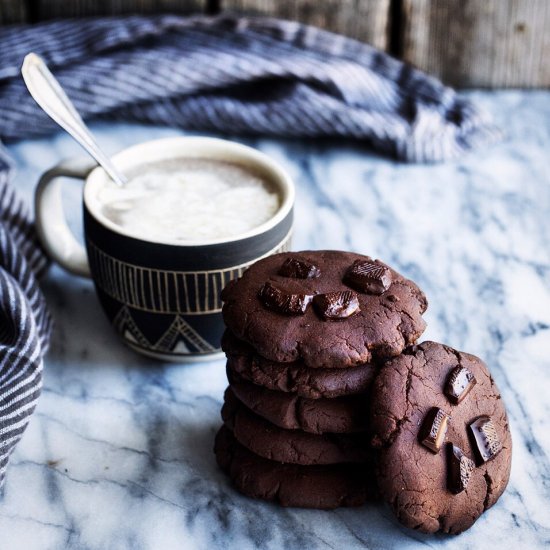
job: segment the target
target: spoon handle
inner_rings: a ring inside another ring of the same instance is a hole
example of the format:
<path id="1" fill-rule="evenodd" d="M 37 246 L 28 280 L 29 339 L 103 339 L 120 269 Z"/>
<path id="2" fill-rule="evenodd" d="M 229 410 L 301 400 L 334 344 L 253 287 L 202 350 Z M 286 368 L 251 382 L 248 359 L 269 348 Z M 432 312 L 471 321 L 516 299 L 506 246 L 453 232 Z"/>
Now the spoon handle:
<path id="1" fill-rule="evenodd" d="M 22 68 L 22 76 L 31 95 L 37 103 L 53 120 L 70 134 L 105 170 L 108 174 L 119 186 L 123 186 L 127 181 L 125 177 L 113 164 L 110 159 L 99 147 L 93 136 L 78 113 L 76 109 L 42 59 L 34 53 L 30 53 L 25 57 Z"/>

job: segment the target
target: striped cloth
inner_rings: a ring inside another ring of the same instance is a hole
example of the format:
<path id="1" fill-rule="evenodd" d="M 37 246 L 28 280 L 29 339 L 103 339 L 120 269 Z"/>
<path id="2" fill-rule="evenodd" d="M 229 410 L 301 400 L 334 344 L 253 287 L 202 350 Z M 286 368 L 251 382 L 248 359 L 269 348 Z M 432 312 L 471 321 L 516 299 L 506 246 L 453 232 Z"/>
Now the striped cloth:
<path id="1" fill-rule="evenodd" d="M 489 144 L 499 138 L 499 133 L 484 113 L 438 81 L 362 43 L 293 22 L 263 19 L 158 16 L 63 21 L 30 26 L 0 27 L 0 139 L 9 140 L 45 135 L 56 126 L 40 111 L 26 91 L 19 73 L 24 54 L 33 51 L 43 56 L 85 118 L 120 119 L 223 132 L 286 136 L 335 136 L 358 139 L 380 151 L 407 161 L 439 161 L 459 156 L 462 152 Z M 0 144 L 0 485 L 11 453 L 20 438 L 34 408 L 41 388 L 42 358 L 47 349 L 51 323 L 35 278 L 45 269 L 46 260 L 36 242 L 28 212 L 9 184 L 11 165 Z"/>
<path id="2" fill-rule="evenodd" d="M 48 347 L 51 324 L 44 299 L 34 277 L 44 271 L 47 261 L 36 241 L 33 227 L 28 209 L 16 195 L 9 183 L 11 168 L 7 154 L 0 145 L 0 487 L 3 482 L 10 454 L 23 434 L 40 392 L 42 379 L 42 358 Z"/>
<path id="3" fill-rule="evenodd" d="M 23 55 L 31 51 L 41 54 L 59 79 L 85 119 L 96 118 L 135 120 L 192 129 L 281 136 L 335 136 L 360 139 L 380 151 L 407 161 L 433 162 L 457 157 L 467 150 L 480 147 L 497 139 L 500 135 L 483 112 L 438 81 L 363 43 L 293 22 L 259 18 L 246 19 L 229 16 L 184 18 L 174 16 L 136 17 L 53 22 L 34 26 L 16 26 L 0 29 L 0 139 L 14 139 L 43 135 L 55 126 L 36 106 L 26 92 L 19 73 Z"/>

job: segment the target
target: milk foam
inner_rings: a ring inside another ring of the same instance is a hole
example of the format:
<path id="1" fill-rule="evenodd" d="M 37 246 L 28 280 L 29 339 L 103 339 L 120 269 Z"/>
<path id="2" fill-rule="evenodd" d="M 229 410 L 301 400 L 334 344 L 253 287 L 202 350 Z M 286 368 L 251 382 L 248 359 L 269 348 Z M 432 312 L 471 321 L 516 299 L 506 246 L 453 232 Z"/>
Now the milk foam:
<path id="1" fill-rule="evenodd" d="M 245 167 L 228 162 L 208 159 L 186 159 L 182 158 L 143 165 L 131 176 L 123 189 L 110 180 L 96 195 L 104 216 L 134 236 L 155 241 L 205 241 L 238 236 L 260 225 L 270 219 L 279 207 L 279 197 L 264 179 Z"/>

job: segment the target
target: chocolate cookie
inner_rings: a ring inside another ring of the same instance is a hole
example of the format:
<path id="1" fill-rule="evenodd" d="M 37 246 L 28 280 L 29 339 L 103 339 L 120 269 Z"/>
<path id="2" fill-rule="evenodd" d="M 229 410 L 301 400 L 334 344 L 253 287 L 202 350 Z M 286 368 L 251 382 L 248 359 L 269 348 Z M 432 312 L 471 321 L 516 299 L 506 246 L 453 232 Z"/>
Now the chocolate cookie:
<path id="1" fill-rule="evenodd" d="M 289 363 L 280 363 L 268 360 L 258 355 L 250 345 L 238 339 L 227 330 L 222 338 L 222 348 L 227 356 L 227 371 L 231 374 L 268 389 L 283 392 L 294 393 L 301 397 L 312 399 L 329 398 L 365 393 L 369 389 L 377 369 L 373 363 L 362 364 L 347 368 L 308 368 L 300 361 Z"/>
<path id="2" fill-rule="evenodd" d="M 302 430 L 306 432 L 317 434 L 328 433 L 342 433 L 365 432 L 368 426 L 369 406 L 369 399 L 365 394 L 331 399 L 311 399 L 303 398 L 293 394 L 269 390 L 244 381 L 237 381 L 234 376 L 228 373 L 233 393 L 245 406 L 259 416 L 281 428 L 293 430 Z"/>
<path id="3" fill-rule="evenodd" d="M 358 254 L 333 251 L 284 253 L 271 256 L 259 261 L 249 268 L 239 280 L 226 286 L 222 293 L 224 319 L 227 326 L 237 337 L 250 343 L 260 355 L 275 362 L 291 362 L 300 359 L 310 368 L 324 368 L 347 367 L 397 355 L 409 344 L 414 343 L 424 330 L 425 323 L 421 316 L 427 306 L 426 298 L 416 285 L 382 263 Z M 301 267 L 287 270 L 288 260 L 295 260 Z"/>
<path id="4" fill-rule="evenodd" d="M 381 494 L 390 504 L 400 522 L 409 527 L 426 532 L 441 531 L 456 534 L 468 529 L 482 513 L 496 502 L 506 487 L 510 474 L 512 443 L 505 408 L 497 388 L 485 364 L 476 357 L 433 342 L 426 342 L 410 349 L 384 366 L 373 384 L 372 399 L 371 428 L 374 434 L 373 444 L 380 448 L 377 476 Z"/>
<path id="5" fill-rule="evenodd" d="M 306 465 L 348 463 L 362 463 L 371 460 L 373 454 L 367 437 L 363 434 L 329 434 L 317 435 L 297 430 L 286 430 L 271 424 L 248 409 L 237 399 L 229 387 L 225 394 L 225 401 L 222 411 L 222 417 L 227 427 L 231 429 L 237 441 L 254 453 L 265 458 L 279 462 Z"/>
<path id="6" fill-rule="evenodd" d="M 358 506 L 376 497 L 375 481 L 373 475 L 373 468 L 368 468 L 363 464 L 341 464 L 321 466 L 305 466 L 278 463 L 255 455 L 237 442 L 229 429 L 223 425 L 216 437 L 214 450 L 218 464 L 230 477 L 237 490 L 249 497 L 278 502 L 281 506 L 324 509 L 331 509 L 341 506 Z"/>

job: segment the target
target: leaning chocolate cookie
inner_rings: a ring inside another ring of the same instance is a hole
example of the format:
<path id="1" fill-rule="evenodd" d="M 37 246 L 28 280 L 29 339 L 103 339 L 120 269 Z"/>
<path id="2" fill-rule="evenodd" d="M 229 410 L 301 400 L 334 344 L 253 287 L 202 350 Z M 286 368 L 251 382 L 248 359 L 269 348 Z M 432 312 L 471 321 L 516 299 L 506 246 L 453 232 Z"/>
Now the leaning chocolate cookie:
<path id="1" fill-rule="evenodd" d="M 485 364 L 476 357 L 433 342 L 425 342 L 408 350 L 400 356 L 388 362 L 381 370 L 372 387 L 371 426 L 374 446 L 380 449 L 377 477 L 381 495 L 391 506 L 399 521 L 408 527 L 431 533 L 439 531 L 456 534 L 468 529 L 482 513 L 496 502 L 506 487 L 510 475 L 512 444 L 505 407 L 498 390 Z"/>
<path id="2" fill-rule="evenodd" d="M 222 426 L 216 437 L 214 450 L 218 464 L 230 477 L 234 485 L 240 492 L 249 497 L 278 502 L 281 506 L 324 509 L 331 509 L 342 506 L 358 506 L 369 500 L 375 500 L 377 495 L 372 464 L 369 468 L 364 464 L 341 464 L 317 466 L 303 466 L 292 464 L 284 464 L 263 458 L 253 453 L 237 442 L 232 433 L 226 426 Z"/>
<path id="3" fill-rule="evenodd" d="M 222 339 L 222 348 L 227 356 L 227 366 L 228 376 L 238 377 L 268 389 L 281 392 L 294 393 L 301 397 L 313 399 L 326 398 L 332 398 L 366 393 L 370 388 L 378 367 L 371 363 L 361 364 L 346 368 L 308 368 L 300 361 L 285 363 L 281 363 L 268 360 L 259 355 L 249 344 L 239 340 L 227 330 Z"/>
<path id="4" fill-rule="evenodd" d="M 417 286 L 381 262 L 358 254 L 334 251 L 301 252 L 277 254 L 261 260 L 250 267 L 238 281 L 230 283 L 222 292 L 224 322 L 237 337 L 250 343 L 261 356 L 276 362 L 291 362 L 301 359 L 308 368 L 322 368 L 347 367 L 397 355 L 408 345 L 416 341 L 425 329 L 425 323 L 421 316 L 427 308 L 426 298 Z M 289 268 L 289 260 L 293 260 L 293 267 Z"/>

